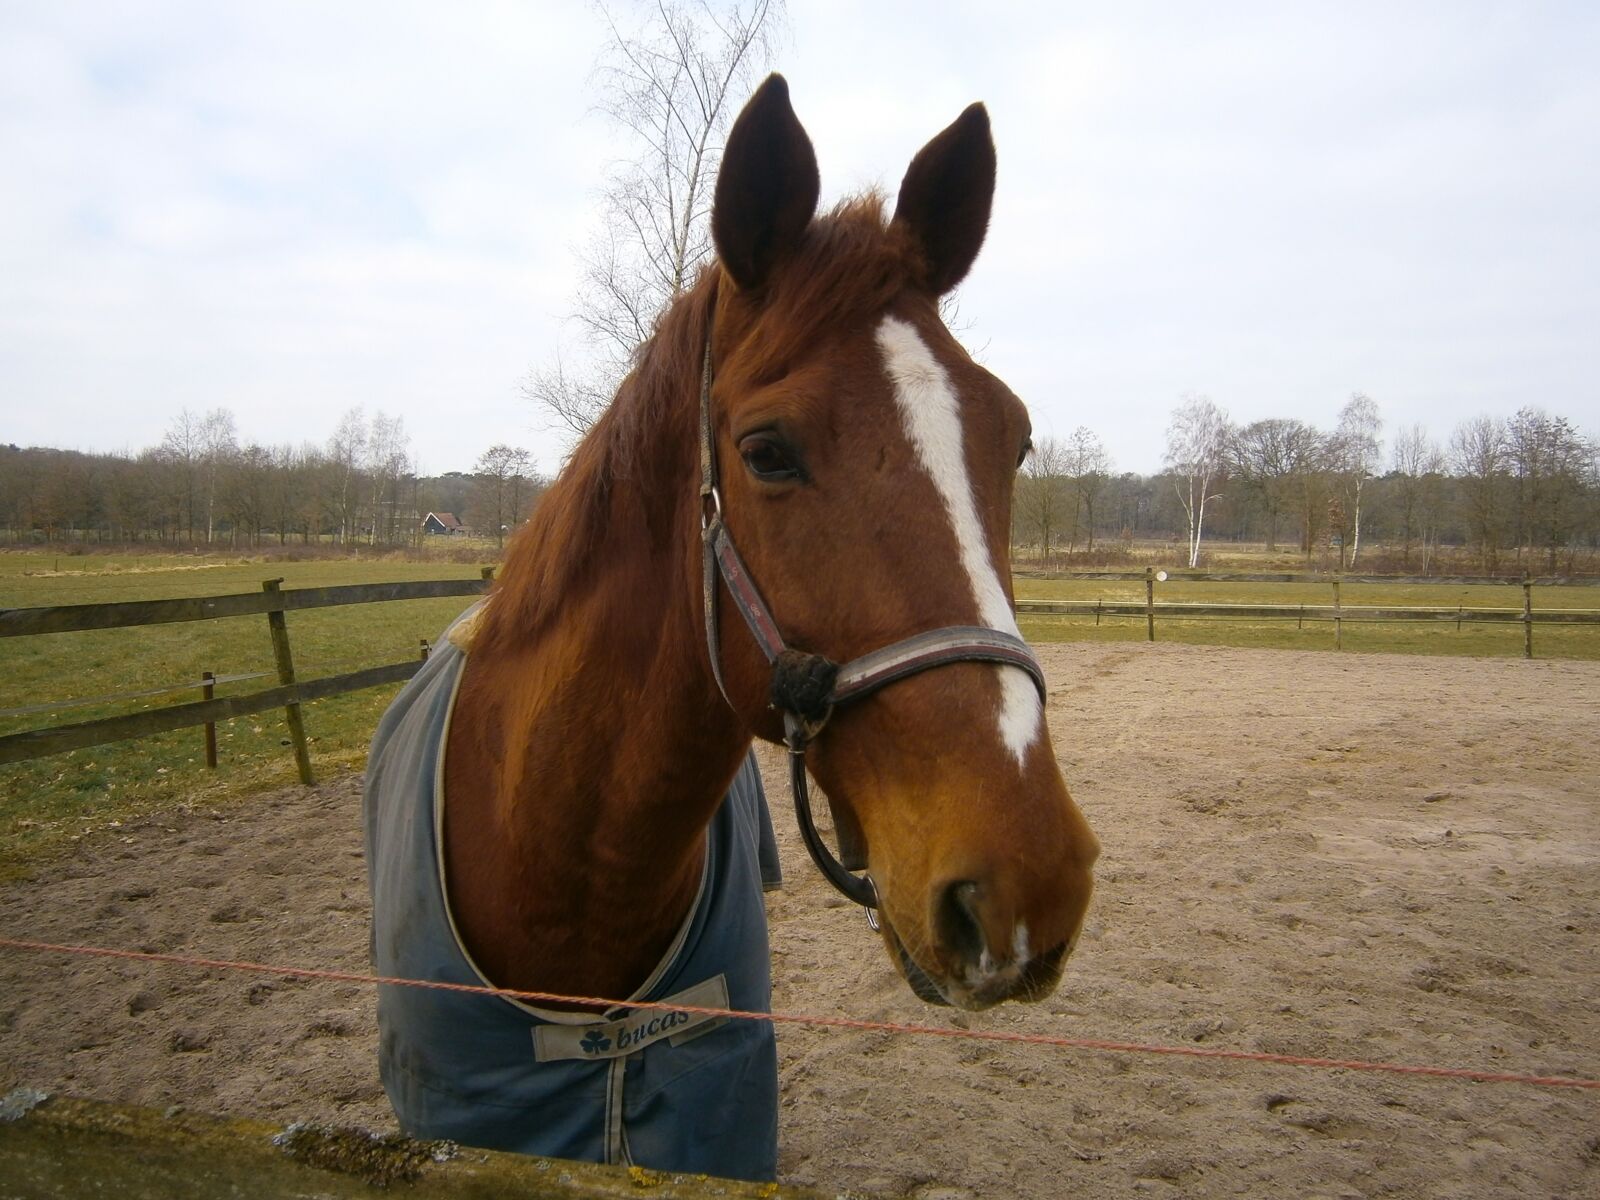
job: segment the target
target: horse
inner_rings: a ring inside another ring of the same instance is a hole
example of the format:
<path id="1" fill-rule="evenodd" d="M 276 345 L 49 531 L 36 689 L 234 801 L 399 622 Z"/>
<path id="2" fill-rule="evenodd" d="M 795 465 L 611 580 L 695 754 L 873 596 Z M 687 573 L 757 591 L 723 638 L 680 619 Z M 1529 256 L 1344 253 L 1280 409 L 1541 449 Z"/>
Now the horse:
<path id="1" fill-rule="evenodd" d="M 543 994 L 543 1001 L 390 985 L 379 988 L 380 1061 L 386 1089 L 407 1133 L 523 1152 L 765 1180 L 776 1173 L 776 1054 L 771 1022 L 713 1016 L 701 1008 L 770 1012 L 770 964 L 761 888 L 772 880 L 773 838 L 750 748 L 755 737 L 787 747 L 801 833 L 824 875 L 866 908 L 893 964 L 922 999 L 972 1010 L 1050 994 L 1083 925 L 1098 843 L 1061 779 L 1045 718 L 1043 674 L 1016 626 L 1007 560 L 1013 480 L 1032 443 L 1022 401 L 965 352 L 940 319 L 939 300 L 966 276 L 988 231 L 997 162 L 986 109 L 974 103 L 912 158 L 888 220 L 884 197 L 870 191 L 820 214 L 818 161 L 778 74 L 754 92 L 729 132 L 714 190 L 711 227 L 716 259 L 664 313 L 619 390 L 511 544 L 497 582 L 386 712 L 373 743 L 364 801 L 378 974 Z M 833 807 L 839 855 L 818 838 L 809 810 L 808 772 Z"/>

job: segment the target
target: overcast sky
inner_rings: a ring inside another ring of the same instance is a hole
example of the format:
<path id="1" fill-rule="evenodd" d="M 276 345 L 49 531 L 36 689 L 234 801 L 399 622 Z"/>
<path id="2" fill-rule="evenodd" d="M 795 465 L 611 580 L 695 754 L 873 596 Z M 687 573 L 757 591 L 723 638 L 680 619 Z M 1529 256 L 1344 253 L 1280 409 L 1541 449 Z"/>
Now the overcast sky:
<path id="1" fill-rule="evenodd" d="M 1292 415 L 1326 428 L 1353 391 L 1377 400 L 1387 433 L 1419 421 L 1443 442 L 1460 419 L 1536 404 L 1600 431 L 1600 4 L 1032 4 L 794 0 L 778 64 L 820 155 L 824 202 L 868 184 L 894 188 L 913 152 L 975 98 L 989 103 L 1001 162 L 990 240 L 962 294 L 968 339 L 1029 404 L 1038 434 L 1095 430 L 1120 470 L 1156 470 L 1168 415 L 1185 392 L 1207 393 L 1239 421 Z M 351 405 L 403 416 L 423 472 L 465 469 L 494 441 L 527 445 L 547 472 L 559 463 L 563 440 L 519 394 L 517 382 L 569 335 L 578 246 L 592 227 L 595 190 L 619 149 L 593 108 L 590 71 L 602 41 L 599 18 L 583 3 L 0 3 L 0 441 L 105 451 L 153 446 L 180 409 L 232 408 L 244 439 L 323 442 Z"/>

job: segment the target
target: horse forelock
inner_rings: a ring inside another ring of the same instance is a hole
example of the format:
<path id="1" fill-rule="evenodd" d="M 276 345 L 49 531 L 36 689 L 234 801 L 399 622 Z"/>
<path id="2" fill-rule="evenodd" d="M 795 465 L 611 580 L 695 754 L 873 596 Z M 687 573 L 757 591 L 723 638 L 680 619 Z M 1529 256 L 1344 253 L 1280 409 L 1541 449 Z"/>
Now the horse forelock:
<path id="1" fill-rule="evenodd" d="M 874 190 L 840 202 L 832 211 L 813 220 L 790 255 L 778 265 L 770 282 L 752 297 L 729 289 L 721 308 L 740 325 L 738 374 L 743 378 L 766 381 L 779 377 L 809 348 L 821 342 L 835 329 L 868 328 L 899 293 L 915 285 L 925 272 L 920 251 L 904 230 L 885 221 L 885 198 Z"/>

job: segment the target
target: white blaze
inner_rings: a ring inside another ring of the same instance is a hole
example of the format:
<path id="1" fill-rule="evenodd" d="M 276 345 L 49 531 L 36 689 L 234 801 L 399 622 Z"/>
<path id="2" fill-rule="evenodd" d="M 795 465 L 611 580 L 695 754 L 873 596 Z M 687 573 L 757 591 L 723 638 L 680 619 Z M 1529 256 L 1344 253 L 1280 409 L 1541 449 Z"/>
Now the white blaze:
<path id="1" fill-rule="evenodd" d="M 908 438 L 944 501 L 955 532 L 962 560 L 983 625 L 1021 637 L 989 550 L 977 513 L 966 465 L 963 431 L 958 404 L 947 374 L 912 325 L 888 315 L 876 333 Z M 1019 668 L 998 665 L 1002 701 L 998 718 L 1001 737 L 1020 765 L 1042 726 L 1039 697 L 1032 679 Z"/>

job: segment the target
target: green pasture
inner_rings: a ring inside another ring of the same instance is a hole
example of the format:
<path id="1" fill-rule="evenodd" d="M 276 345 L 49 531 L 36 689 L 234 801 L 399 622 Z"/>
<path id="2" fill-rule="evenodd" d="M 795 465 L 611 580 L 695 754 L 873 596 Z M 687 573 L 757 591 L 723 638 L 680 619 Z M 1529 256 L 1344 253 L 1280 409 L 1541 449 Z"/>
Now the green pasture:
<path id="1" fill-rule="evenodd" d="M 88 833 L 115 829 L 130 818 L 178 806 L 216 808 L 256 791 L 297 781 L 282 712 L 275 710 L 217 724 L 218 770 L 206 769 L 202 726 L 0 767 L 0 878 L 17 875 L 42 857 L 57 854 Z M 68 702 L 196 682 L 207 669 L 220 676 L 264 672 L 263 676 L 217 687 L 217 696 L 244 694 L 276 685 L 275 663 L 265 615 L 196 622 L 0 639 L 0 734 L 83 721 L 200 699 L 198 688 L 82 705 Z M 459 563 L 349 560 L 271 563 L 184 557 L 80 556 L 0 553 L 0 607 L 28 607 L 257 592 L 266 579 L 282 578 L 284 588 L 476 577 L 479 569 Z M 297 676 L 308 679 L 416 657 L 423 637 L 432 640 L 471 600 L 453 598 L 345 606 L 286 614 Z M 361 767 L 377 719 L 398 688 L 393 685 L 320 700 L 302 709 L 318 778 Z"/>
<path id="2" fill-rule="evenodd" d="M 0 878 L 20 874 L 89 834 L 112 834 L 131 818 L 180 807 L 217 809 L 265 788 L 290 784 L 297 778 L 281 711 L 218 723 L 219 769 L 204 767 L 204 731 L 199 727 L 0 767 Z M 220 675 L 264 674 L 218 688 L 218 695 L 241 694 L 275 685 L 274 659 L 264 615 L 135 628 L 0 639 L 0 733 L 72 723 L 200 698 L 194 689 L 83 704 L 69 702 L 197 682 L 205 669 Z M 51 553 L 0 552 L 0 607 L 27 607 L 256 592 L 265 579 L 282 578 L 286 588 L 476 576 L 472 563 L 355 559 L 279 562 L 186 556 L 55 555 Z M 460 598 L 371 604 L 286 614 L 298 676 L 310 679 L 417 656 L 421 638 L 433 639 L 470 602 Z M 1352 612 L 1343 629 L 1344 650 L 1510 656 L 1522 654 L 1521 625 L 1363 623 Z M 374 724 L 397 688 L 389 686 L 313 702 L 302 709 L 318 777 L 361 768 Z M 1157 640 L 1238 646 L 1333 650 L 1331 623 L 1285 620 L 1159 619 Z M 1345 585 L 1343 605 L 1521 608 L 1520 586 Z M 1331 604 L 1328 584 L 1224 584 L 1175 581 L 1156 584 L 1158 602 Z M 1023 617 L 1023 632 L 1034 641 L 1143 640 L 1144 617 Z M 1018 599 L 1144 602 L 1144 584 L 1018 577 Z M 1600 659 L 1600 627 L 1535 627 L 1536 656 Z M 1534 587 L 1534 608 L 1600 608 L 1600 587 Z"/>
<path id="3" fill-rule="evenodd" d="M 1524 633 L 1521 622 L 1502 624 L 1361 620 L 1360 608 L 1496 609 L 1522 611 L 1523 593 L 1520 584 L 1342 584 L 1339 595 L 1343 613 L 1341 642 L 1343 651 L 1480 656 L 1521 656 Z M 1157 613 L 1156 640 L 1208 645 L 1315 650 L 1334 649 L 1334 626 L 1329 620 L 1266 618 L 1171 617 Z M 1334 589 L 1325 582 L 1265 583 L 1198 582 L 1176 579 L 1154 584 L 1156 603 L 1332 605 Z M 1145 640 L 1147 634 L 1145 617 L 1104 617 L 1097 626 L 1094 616 L 1023 615 L 1019 620 L 1025 637 L 1038 642 Z M 1145 583 L 1020 576 L 1014 581 L 1017 600 L 1145 603 Z M 1539 658 L 1600 659 L 1600 626 L 1550 626 L 1534 623 L 1534 653 Z M 1600 586 L 1536 586 L 1532 590 L 1533 609 L 1600 609 Z"/>

